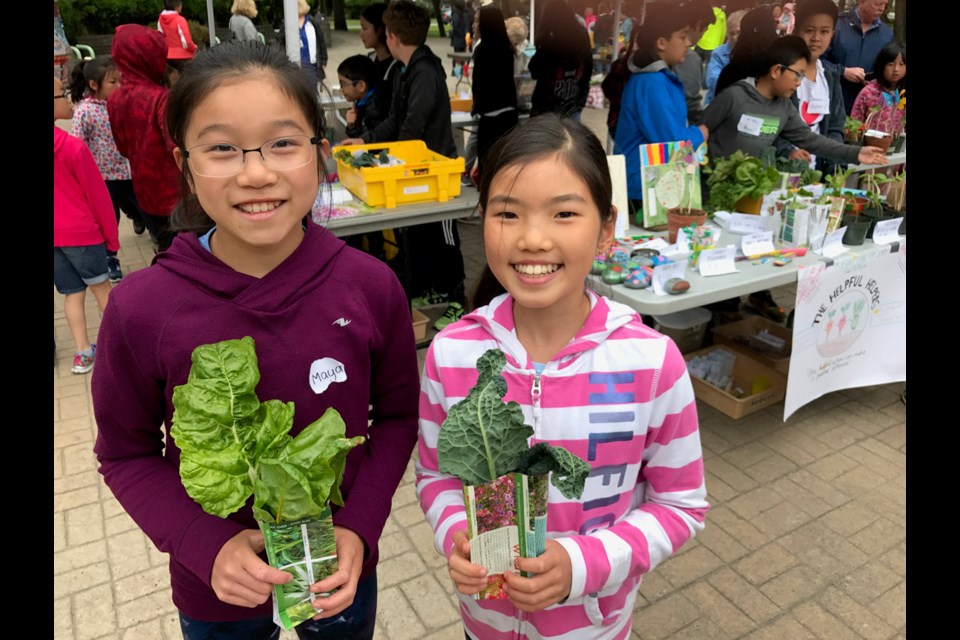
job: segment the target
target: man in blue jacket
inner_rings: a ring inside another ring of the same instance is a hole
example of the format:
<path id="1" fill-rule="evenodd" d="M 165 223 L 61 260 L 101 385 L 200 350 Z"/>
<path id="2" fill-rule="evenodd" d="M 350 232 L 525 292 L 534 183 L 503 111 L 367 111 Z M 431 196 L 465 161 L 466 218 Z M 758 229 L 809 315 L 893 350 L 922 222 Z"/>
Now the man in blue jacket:
<path id="1" fill-rule="evenodd" d="M 846 114 L 850 114 L 854 100 L 866 81 L 873 79 L 865 77 L 867 72 L 872 69 L 877 55 L 883 47 L 894 39 L 892 30 L 880 20 L 885 11 L 889 0 L 859 0 L 856 7 L 840 16 L 835 34 L 830 47 L 824 56 L 825 59 L 843 67 L 843 75 L 841 82 Z"/>

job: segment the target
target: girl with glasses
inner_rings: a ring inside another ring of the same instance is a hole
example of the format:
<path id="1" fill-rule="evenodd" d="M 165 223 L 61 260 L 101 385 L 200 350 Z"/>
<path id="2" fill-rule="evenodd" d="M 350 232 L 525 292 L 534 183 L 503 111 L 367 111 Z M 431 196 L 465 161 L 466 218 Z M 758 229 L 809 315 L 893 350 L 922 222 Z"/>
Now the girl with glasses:
<path id="1" fill-rule="evenodd" d="M 170 556 L 172 590 L 185 638 L 279 638 L 269 602 L 274 585 L 289 582 L 291 575 L 267 566 L 259 555 L 265 547 L 249 504 L 225 518 L 210 515 L 189 497 L 179 477 L 180 451 L 170 437 L 173 389 L 186 382 L 196 346 L 249 336 L 254 339 L 259 363 L 258 397 L 295 403 L 292 437 L 333 407 L 343 416 L 347 437 L 368 436 L 366 442 L 349 452 L 340 489 L 344 507 L 332 506 L 338 571 L 312 585 L 318 615 L 295 628 L 300 639 L 373 638 L 376 610 L 378 541 L 416 439 L 418 369 L 409 309 L 402 286 L 388 266 L 349 247 L 309 217 L 328 152 L 323 114 L 308 77 L 278 49 L 253 42 L 228 42 L 200 53 L 171 92 L 165 123 L 173 142 L 182 192 L 173 220 L 180 233 L 148 269 L 133 273 L 103 314 L 92 400 L 99 430 L 95 449 L 106 484 L 158 548 Z M 320 382 L 319 372 L 337 371 Z"/>

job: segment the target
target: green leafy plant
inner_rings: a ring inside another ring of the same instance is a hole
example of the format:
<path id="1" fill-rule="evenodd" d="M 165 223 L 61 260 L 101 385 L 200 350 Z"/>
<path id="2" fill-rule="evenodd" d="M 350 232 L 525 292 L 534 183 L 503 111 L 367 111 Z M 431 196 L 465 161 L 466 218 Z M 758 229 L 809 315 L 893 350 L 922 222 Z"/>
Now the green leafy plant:
<path id="1" fill-rule="evenodd" d="M 279 523 L 320 517 L 329 502 L 343 506 L 343 499 L 339 489 L 349 450 L 365 441 L 363 437 L 345 438 L 345 424 L 337 411 L 331 408 L 293 438 L 288 434 L 293 425 L 294 404 L 271 399 L 261 403 L 254 392 L 260 378 L 253 338 L 245 337 L 197 347 L 191 355 L 192 366 L 186 384 L 175 387 L 173 395 L 174 413 L 171 435 L 181 451 L 180 474 L 187 493 L 209 514 L 224 517 L 239 510 L 254 493 L 254 515 L 260 522 Z"/>
<path id="2" fill-rule="evenodd" d="M 843 196 L 843 190 L 849 177 L 854 173 L 855 168 L 851 167 L 845 170 L 841 170 L 837 165 L 833 174 L 823 177 L 832 195 L 837 196 Z"/>
<path id="3" fill-rule="evenodd" d="M 856 142 L 860 141 L 864 127 L 864 122 L 848 115 L 845 120 L 843 137 L 846 142 Z"/>
<path id="4" fill-rule="evenodd" d="M 780 183 L 781 177 L 777 169 L 771 166 L 765 167 L 760 159 L 747 155 L 740 150 L 727 157 L 715 159 L 713 165 L 705 168 L 704 172 L 708 174 L 707 185 L 709 189 L 708 206 L 712 211 L 722 210 L 733 211 L 737 202 L 743 198 L 761 198 L 775 189 Z"/>
<path id="5" fill-rule="evenodd" d="M 905 188 L 900 186 L 895 193 L 895 200 L 891 202 L 888 196 L 887 204 L 893 207 L 896 211 L 904 211 L 905 203 Z M 906 172 L 905 170 L 889 178 L 889 183 L 892 185 L 901 185 L 906 181 Z"/>
<path id="6" fill-rule="evenodd" d="M 883 185 L 887 184 L 891 181 L 889 177 L 882 173 L 878 173 L 872 171 L 863 176 L 863 181 L 867 187 L 865 193 L 865 197 L 869 200 L 871 209 L 882 209 L 884 200 L 881 191 Z"/>
<path id="7" fill-rule="evenodd" d="M 562 448 L 543 443 L 529 447 L 528 438 L 533 435 L 533 429 L 525 424 L 521 408 L 515 401 L 503 402 L 508 388 L 502 372 L 506 362 L 504 354 L 496 349 L 490 349 L 479 358 L 477 364 L 479 375 L 477 382 L 464 399 L 451 407 L 439 433 L 437 444 L 439 471 L 459 477 L 466 485 L 478 485 L 490 482 L 508 473 L 520 473 L 531 475 L 553 472 L 551 482 L 569 499 L 579 498 L 591 468 L 586 462 Z"/>

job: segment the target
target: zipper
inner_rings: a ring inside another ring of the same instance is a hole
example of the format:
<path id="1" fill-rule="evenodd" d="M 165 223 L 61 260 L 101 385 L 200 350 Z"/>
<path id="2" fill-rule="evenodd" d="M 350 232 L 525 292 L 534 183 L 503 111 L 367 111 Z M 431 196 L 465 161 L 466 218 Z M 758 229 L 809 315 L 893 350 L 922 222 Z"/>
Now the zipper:
<path id="1" fill-rule="evenodd" d="M 531 395 L 533 410 L 533 416 L 534 422 L 533 426 L 534 430 L 534 438 L 539 439 L 539 430 L 541 414 L 541 407 L 540 403 L 541 397 L 541 374 L 535 374 Z"/>

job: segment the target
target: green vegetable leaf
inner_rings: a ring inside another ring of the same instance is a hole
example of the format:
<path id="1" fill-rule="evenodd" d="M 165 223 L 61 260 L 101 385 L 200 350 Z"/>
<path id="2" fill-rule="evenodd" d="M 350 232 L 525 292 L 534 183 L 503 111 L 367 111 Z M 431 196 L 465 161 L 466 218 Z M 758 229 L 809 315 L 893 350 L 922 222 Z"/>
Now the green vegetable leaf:
<path id="1" fill-rule="evenodd" d="M 585 481 L 591 470 L 588 463 L 561 447 L 555 447 L 545 442 L 539 442 L 522 455 L 516 471 L 528 475 L 538 475 L 552 472 L 551 481 L 564 496 L 569 499 L 579 499 L 585 486 Z"/>
<path id="2" fill-rule="evenodd" d="M 502 402 L 508 387 L 501 373 L 506 363 L 504 353 L 491 348 L 478 359 L 477 366 L 479 373 L 478 381 L 465 398 L 451 408 L 441 428 L 437 445 L 440 471 L 458 477 L 466 484 L 475 485 L 489 482 L 504 474 L 515 470 L 518 460 L 528 449 L 527 439 L 533 434 L 533 429 L 525 424 L 522 410 L 516 402 Z"/>

